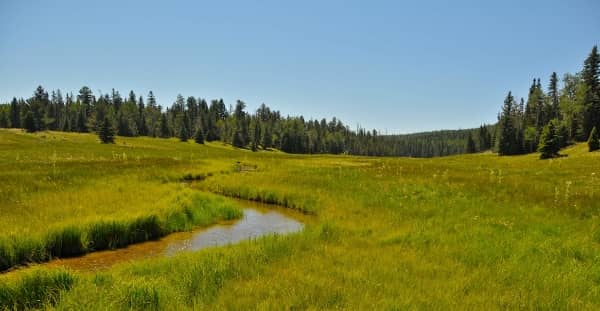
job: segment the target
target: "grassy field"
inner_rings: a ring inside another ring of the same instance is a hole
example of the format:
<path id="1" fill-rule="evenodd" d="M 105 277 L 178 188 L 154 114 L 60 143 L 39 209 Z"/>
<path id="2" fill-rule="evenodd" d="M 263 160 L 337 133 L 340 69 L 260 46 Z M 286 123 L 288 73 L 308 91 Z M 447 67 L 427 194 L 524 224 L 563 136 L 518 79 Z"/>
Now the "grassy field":
<path id="1" fill-rule="evenodd" d="M 268 237 L 231 246 L 120 265 L 99 273 L 81 273 L 35 267 L 0 275 L 0 306 L 8 309 L 34 307 L 89 310 L 142 309 L 378 309 L 394 310 L 415 309 L 581 309 L 598 310 L 600 301 L 600 152 L 588 153 L 585 144 L 563 150 L 567 157 L 541 161 L 538 155 L 509 157 L 481 154 L 425 159 L 290 155 L 274 151 L 249 152 L 218 144 L 199 145 L 170 139 L 118 138 L 116 145 L 100 145 L 95 135 L 46 132 L 31 134 L 0 129 L 0 254 L 5 266 L 125 245 L 173 232 L 240 216 L 235 204 L 211 193 L 279 204 L 313 215 L 314 219 L 301 233 Z M 155 233 L 136 236 L 139 228 Z"/>

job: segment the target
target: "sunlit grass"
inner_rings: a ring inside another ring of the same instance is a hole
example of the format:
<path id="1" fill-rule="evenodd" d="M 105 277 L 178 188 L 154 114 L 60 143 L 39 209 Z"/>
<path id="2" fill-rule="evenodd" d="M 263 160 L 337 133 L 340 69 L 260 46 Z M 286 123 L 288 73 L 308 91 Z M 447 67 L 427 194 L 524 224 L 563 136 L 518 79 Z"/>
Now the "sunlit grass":
<path id="1" fill-rule="evenodd" d="M 489 153 L 430 159 L 374 158 L 343 156 L 301 156 L 269 151 L 254 153 L 217 144 L 202 146 L 173 139 L 117 138 L 116 146 L 98 144 L 96 136 L 55 132 L 32 134 L 4 130 L 0 132 L 0 246 L 17 236 L 22 249 L 37 249 L 39 242 L 21 237 L 47 237 L 56 228 L 96 223 L 98 227 L 90 231 L 127 232 L 125 223 L 150 215 L 157 215 L 180 228 L 189 228 L 193 222 L 205 225 L 213 222 L 202 218 L 210 212 L 202 211 L 186 224 L 177 211 L 177 200 L 187 200 L 201 189 L 242 198 L 285 205 L 312 214 L 315 219 L 303 232 L 283 237 L 269 237 L 232 246 L 124 265 L 96 274 L 77 274 L 77 280 L 55 306 L 60 309 L 257 309 L 345 308 L 350 309 L 594 309 L 600 308 L 600 152 L 588 153 L 585 145 L 577 145 L 562 151 L 567 157 L 541 161 L 536 154 L 502 158 Z M 116 240 L 97 247 L 110 248 L 123 242 Z M 20 279 L 20 271 L 9 279 Z"/>

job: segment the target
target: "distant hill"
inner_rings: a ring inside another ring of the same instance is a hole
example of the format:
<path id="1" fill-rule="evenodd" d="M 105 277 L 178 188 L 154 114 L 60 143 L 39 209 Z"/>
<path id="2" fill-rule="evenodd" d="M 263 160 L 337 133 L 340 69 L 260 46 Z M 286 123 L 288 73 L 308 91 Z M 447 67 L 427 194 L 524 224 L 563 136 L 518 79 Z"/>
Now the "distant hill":
<path id="1" fill-rule="evenodd" d="M 487 125 L 479 128 L 451 130 L 442 130 L 396 135 L 384 135 L 380 137 L 386 149 L 384 154 L 388 155 L 414 157 L 431 157 L 444 156 L 467 153 L 467 141 L 470 134 L 475 143 L 475 152 L 484 151 L 490 149 L 495 131 L 495 125 Z"/>

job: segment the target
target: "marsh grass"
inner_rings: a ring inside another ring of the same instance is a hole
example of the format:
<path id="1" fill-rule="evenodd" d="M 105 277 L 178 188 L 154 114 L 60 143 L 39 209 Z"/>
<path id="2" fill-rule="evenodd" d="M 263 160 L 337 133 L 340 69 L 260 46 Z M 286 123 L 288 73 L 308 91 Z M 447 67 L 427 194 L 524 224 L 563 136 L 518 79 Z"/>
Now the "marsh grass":
<path id="1" fill-rule="evenodd" d="M 56 257 L 71 257 L 85 253 L 87 249 L 84 240 L 84 231 L 79 227 L 74 225 L 70 225 L 59 229 L 55 229 L 49 232 L 44 241 L 49 258 Z"/>
<path id="2" fill-rule="evenodd" d="M 253 188 L 246 186 L 229 186 L 220 184 L 216 187 L 206 187 L 209 191 L 230 197 L 262 203 L 281 206 L 299 211 L 306 214 L 315 214 L 316 200 L 312 198 L 288 193 L 281 193 L 276 191 Z M 204 189 L 201 185 L 199 189 Z"/>
<path id="3" fill-rule="evenodd" d="M 24 275 L 17 281 L 10 283 L 0 283 L 0 309 L 5 310 L 26 310 L 52 306 L 58 302 L 63 292 L 68 290 L 75 284 L 75 276 L 68 271 L 64 270 L 44 271 L 46 270 L 35 270 Z"/>
<path id="4" fill-rule="evenodd" d="M 158 289 L 152 286 L 144 285 L 131 285 L 127 290 L 125 295 L 127 303 L 126 306 L 129 310 L 160 310 L 165 308 L 161 308 L 160 301 L 159 293 Z"/>
<path id="5" fill-rule="evenodd" d="M 100 145 L 94 135 L 62 133 L 27 134 L 0 130 L 0 229 L 0 253 L 6 261 L 47 256 L 45 237 L 56 229 L 79 226 L 86 248 L 93 248 L 89 240 L 92 224 L 99 224 L 98 241 L 115 233 L 128 238 L 115 240 L 112 246 L 127 242 L 135 219 L 156 215 L 164 232 L 237 216 L 237 212 L 211 195 L 193 196 L 201 190 L 309 211 L 312 216 L 304 231 L 287 236 L 271 236 L 224 247 L 119 265 L 99 273 L 79 274 L 71 289 L 62 293 L 55 309 L 67 310 L 156 308 L 165 309 L 239 309 L 464 310 L 600 310 L 600 190 L 600 153 L 589 153 L 584 145 L 571 146 L 562 152 L 570 156 L 540 161 L 537 154 L 502 158 L 489 153 L 426 159 L 291 155 L 278 152 L 251 152 L 209 142 L 205 146 L 168 139 L 118 138 L 115 146 Z M 13 288 L 27 270 L 10 272 L 0 283 Z M 252 170 L 236 169 L 236 163 L 252 166 Z M 207 175 L 206 179 L 194 180 L 196 175 Z"/>
<path id="6" fill-rule="evenodd" d="M 0 241 L 0 267 L 4 270 L 20 264 L 35 263 L 43 262 L 55 258 L 65 258 L 84 254 L 91 251 L 120 248 L 132 244 L 156 239 L 173 232 L 188 230 L 196 226 L 205 226 L 221 220 L 230 220 L 241 217 L 242 213 L 239 208 L 224 200 L 207 194 L 185 192 L 178 196 L 173 205 L 164 209 L 161 215 L 153 214 L 138 216 L 130 219 L 120 220 L 99 220 L 88 224 L 78 225 L 70 224 L 63 227 L 51 228 L 41 239 L 33 237 L 17 237 L 13 235 L 9 238 L 3 237 Z"/>
<path id="7" fill-rule="evenodd" d="M 332 243 L 325 237 L 337 230 L 334 225 L 315 227 L 301 234 L 292 234 L 287 236 L 269 235 L 257 240 L 243 242 L 234 247 L 230 246 L 193 253 L 182 253 L 170 259 L 147 260 L 130 265 L 119 266 L 111 271 L 83 277 L 77 289 L 62 302 L 61 308 L 68 309 L 77 308 L 81 297 L 74 297 L 80 293 L 91 295 L 88 299 L 95 302 L 92 306 L 108 306 L 112 309 L 152 310 L 163 309 L 204 309 L 216 302 L 221 290 L 232 280 L 256 277 L 261 275 L 269 265 L 283 258 L 296 254 L 300 251 L 324 246 L 319 242 L 327 244 Z M 122 276 L 133 276 L 132 282 L 118 282 Z M 180 298 L 173 301 L 173 295 Z"/>

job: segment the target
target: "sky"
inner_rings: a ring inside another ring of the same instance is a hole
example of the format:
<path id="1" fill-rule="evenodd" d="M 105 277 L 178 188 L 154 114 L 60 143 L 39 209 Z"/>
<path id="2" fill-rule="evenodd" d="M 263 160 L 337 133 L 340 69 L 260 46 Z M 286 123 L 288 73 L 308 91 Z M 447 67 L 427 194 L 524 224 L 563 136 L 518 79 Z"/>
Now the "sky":
<path id="1" fill-rule="evenodd" d="M 507 91 L 524 98 L 533 78 L 540 77 L 545 87 L 551 73 L 578 72 L 592 46 L 600 44 L 600 0 L 461 1 L 154 1 L 57 1 L 0 0 L 0 102 L 8 102 L 14 97 L 30 97 L 37 86 L 76 93 L 85 84 L 97 94 L 117 89 L 125 97 L 130 90 L 145 97 L 151 89 L 162 106 L 170 106 L 178 94 L 209 99 L 223 98 L 228 106 L 241 98 L 251 111 L 263 103 L 287 115 L 302 115 L 308 118 L 338 117 L 351 127 L 360 126 L 390 134 L 442 129 L 468 128 L 494 122 Z"/>

